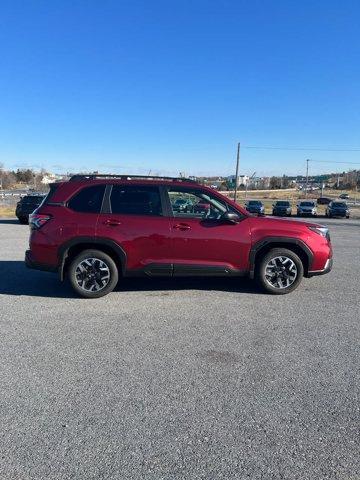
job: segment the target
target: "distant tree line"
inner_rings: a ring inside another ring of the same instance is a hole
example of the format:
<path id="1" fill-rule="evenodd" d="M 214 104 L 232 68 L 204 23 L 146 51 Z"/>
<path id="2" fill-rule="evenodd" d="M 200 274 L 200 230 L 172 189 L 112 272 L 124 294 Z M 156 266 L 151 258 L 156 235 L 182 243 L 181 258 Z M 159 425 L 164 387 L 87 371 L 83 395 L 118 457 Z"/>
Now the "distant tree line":
<path id="1" fill-rule="evenodd" d="M 0 164 L 0 188 L 5 189 L 11 189 L 15 187 L 19 184 L 26 185 L 30 188 L 34 188 L 36 190 L 47 190 L 48 187 L 42 183 L 42 179 L 47 172 L 44 170 L 37 172 L 31 169 L 4 170 L 2 163 Z"/>
<path id="2" fill-rule="evenodd" d="M 270 189 L 287 189 L 291 187 L 291 182 L 290 178 L 285 175 L 281 176 L 274 176 L 270 177 L 269 183 Z"/>

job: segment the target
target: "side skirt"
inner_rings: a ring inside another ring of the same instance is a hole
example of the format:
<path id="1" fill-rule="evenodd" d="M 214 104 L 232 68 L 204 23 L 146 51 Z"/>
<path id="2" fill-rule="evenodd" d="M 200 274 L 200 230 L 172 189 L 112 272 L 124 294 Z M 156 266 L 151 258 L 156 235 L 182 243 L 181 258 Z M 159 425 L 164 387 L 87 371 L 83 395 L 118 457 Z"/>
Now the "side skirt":
<path id="1" fill-rule="evenodd" d="M 146 276 L 151 277 L 192 277 L 196 276 L 203 277 L 225 277 L 234 276 L 239 277 L 246 276 L 249 272 L 231 268 L 227 266 L 210 265 L 178 264 L 150 264 L 141 269 L 131 270 L 126 270 L 125 275 L 127 277 L 142 277 Z"/>

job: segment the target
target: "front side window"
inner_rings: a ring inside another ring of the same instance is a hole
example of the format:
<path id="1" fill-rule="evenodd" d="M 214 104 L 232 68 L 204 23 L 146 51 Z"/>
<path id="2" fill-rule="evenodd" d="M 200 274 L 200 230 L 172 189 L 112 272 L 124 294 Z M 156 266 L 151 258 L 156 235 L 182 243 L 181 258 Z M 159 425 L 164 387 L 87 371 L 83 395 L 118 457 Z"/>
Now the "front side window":
<path id="1" fill-rule="evenodd" d="M 113 185 L 110 200 L 112 214 L 142 215 L 149 215 L 162 216 L 162 211 L 159 189 L 157 187 L 149 186 L 135 186 Z"/>
<path id="2" fill-rule="evenodd" d="M 97 185 L 84 188 L 73 197 L 72 197 L 68 203 L 68 207 L 72 210 L 79 212 L 88 213 L 99 213 L 101 210 L 102 203 L 105 189 L 105 185 Z"/>
<path id="3" fill-rule="evenodd" d="M 170 188 L 168 192 L 172 210 L 173 216 L 187 218 L 212 219 L 219 219 L 228 209 L 227 204 L 224 202 L 204 191 L 176 188 Z"/>

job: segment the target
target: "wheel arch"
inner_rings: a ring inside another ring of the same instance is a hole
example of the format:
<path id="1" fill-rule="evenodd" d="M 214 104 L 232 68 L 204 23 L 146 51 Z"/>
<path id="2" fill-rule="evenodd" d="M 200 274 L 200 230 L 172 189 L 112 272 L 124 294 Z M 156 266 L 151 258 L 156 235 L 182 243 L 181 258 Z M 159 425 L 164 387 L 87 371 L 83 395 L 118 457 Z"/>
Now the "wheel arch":
<path id="1" fill-rule="evenodd" d="M 303 264 L 305 277 L 307 276 L 313 261 L 313 253 L 305 243 L 299 239 L 284 237 L 268 237 L 259 241 L 252 246 L 249 257 L 250 269 L 250 277 L 254 278 L 256 266 L 260 259 L 273 248 L 285 248 L 292 251 L 298 255 Z"/>
<path id="2" fill-rule="evenodd" d="M 67 242 L 60 247 L 58 252 L 59 262 L 59 272 L 61 281 L 63 281 L 65 277 L 67 269 L 72 258 L 76 255 L 87 249 L 95 249 L 100 250 L 109 255 L 115 262 L 118 268 L 119 273 L 124 274 L 126 267 L 126 254 L 122 247 L 115 242 L 106 238 L 94 237 L 78 237 Z"/>

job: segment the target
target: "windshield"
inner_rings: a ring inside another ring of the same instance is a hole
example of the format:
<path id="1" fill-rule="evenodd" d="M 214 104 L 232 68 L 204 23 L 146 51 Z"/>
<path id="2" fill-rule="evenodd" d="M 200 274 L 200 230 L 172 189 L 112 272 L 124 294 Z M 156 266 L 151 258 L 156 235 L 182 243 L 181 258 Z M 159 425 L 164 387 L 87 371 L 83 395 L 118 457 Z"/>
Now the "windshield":
<path id="1" fill-rule="evenodd" d="M 277 203 L 276 201 L 276 206 L 281 206 L 286 207 L 290 206 L 290 202 L 286 201 L 278 201 Z"/>
<path id="2" fill-rule="evenodd" d="M 252 206 L 256 206 L 261 205 L 261 202 L 259 201 L 249 201 L 248 203 L 249 207 L 250 205 Z"/>
<path id="3" fill-rule="evenodd" d="M 314 207 L 314 202 L 302 202 L 301 201 L 300 206 L 313 207 Z"/>
<path id="4" fill-rule="evenodd" d="M 332 207 L 339 208 L 346 208 L 346 204 L 342 202 L 335 202 L 337 203 L 332 203 Z"/>

